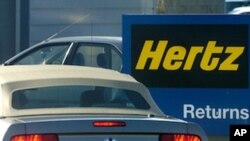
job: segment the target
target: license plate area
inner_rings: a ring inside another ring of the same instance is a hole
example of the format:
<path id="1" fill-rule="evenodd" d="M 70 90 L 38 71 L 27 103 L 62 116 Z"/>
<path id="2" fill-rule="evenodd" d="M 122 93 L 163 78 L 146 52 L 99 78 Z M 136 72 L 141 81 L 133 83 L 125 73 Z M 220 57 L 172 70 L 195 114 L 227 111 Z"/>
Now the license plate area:
<path id="1" fill-rule="evenodd" d="M 70 140 L 71 141 L 158 141 L 159 139 L 158 135 L 140 134 L 123 134 L 115 135 L 117 134 L 102 135 L 98 135 L 94 134 L 96 135 L 67 135 L 59 136 L 59 140 L 62 141 Z"/>

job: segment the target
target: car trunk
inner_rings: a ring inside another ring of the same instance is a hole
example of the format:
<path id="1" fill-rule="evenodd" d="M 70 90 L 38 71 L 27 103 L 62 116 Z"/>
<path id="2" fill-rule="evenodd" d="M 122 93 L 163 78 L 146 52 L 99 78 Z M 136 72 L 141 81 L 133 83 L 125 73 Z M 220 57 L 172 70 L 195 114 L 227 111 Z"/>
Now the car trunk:
<path id="1" fill-rule="evenodd" d="M 155 135 L 136 134 L 113 134 L 97 135 L 94 134 L 90 135 L 77 135 L 69 136 L 65 135 L 59 136 L 59 140 L 62 141 L 140 141 L 138 140 L 145 141 L 158 141 L 159 139 L 158 135 L 154 134 Z"/>
<path id="2" fill-rule="evenodd" d="M 26 125 L 26 129 L 25 133 L 29 135 L 36 134 L 53 134 L 57 136 L 60 141 L 136 141 L 140 140 L 145 141 L 159 141 L 159 136 L 162 134 L 182 133 L 187 134 L 187 129 L 186 122 L 178 120 L 171 119 L 142 116 L 101 116 L 63 116 L 41 117 L 23 118 L 17 119 Z"/>

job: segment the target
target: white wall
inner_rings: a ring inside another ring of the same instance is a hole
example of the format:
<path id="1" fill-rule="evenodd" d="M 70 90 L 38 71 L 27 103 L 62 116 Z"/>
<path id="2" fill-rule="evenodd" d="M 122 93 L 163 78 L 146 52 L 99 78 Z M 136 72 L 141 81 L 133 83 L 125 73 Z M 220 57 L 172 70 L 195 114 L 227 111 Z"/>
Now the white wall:
<path id="1" fill-rule="evenodd" d="M 88 35 L 112 35 L 121 36 L 122 22 L 122 14 L 137 13 L 153 13 L 154 9 L 154 0 L 30 0 L 30 46 L 45 39 L 64 28 L 73 23 L 79 21 L 79 22 L 62 33 L 58 36 Z"/>

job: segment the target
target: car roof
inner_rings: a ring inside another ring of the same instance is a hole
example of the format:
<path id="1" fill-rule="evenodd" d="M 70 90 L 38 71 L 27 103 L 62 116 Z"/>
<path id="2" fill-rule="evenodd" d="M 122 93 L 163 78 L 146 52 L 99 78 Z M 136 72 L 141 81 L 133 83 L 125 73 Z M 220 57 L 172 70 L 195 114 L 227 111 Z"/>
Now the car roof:
<path id="1" fill-rule="evenodd" d="M 240 7 L 237 7 L 233 9 L 233 10 L 228 13 L 230 14 L 239 14 L 246 13 L 250 13 L 250 6 L 244 6 Z"/>
<path id="2" fill-rule="evenodd" d="M 0 84 L 21 81 L 27 81 L 43 79 L 63 78 L 67 79 L 68 78 L 81 78 L 96 79 L 109 80 L 113 80 L 131 82 L 137 82 L 136 80 L 129 75 L 120 73 L 116 71 L 108 69 L 99 68 L 93 67 L 75 66 L 63 65 L 14 65 L 12 66 L 4 66 L 0 67 Z"/>
<path id="3" fill-rule="evenodd" d="M 142 94 L 151 106 L 150 110 L 135 110 L 137 111 L 125 110 L 121 111 L 121 109 L 117 110 L 113 109 L 108 109 L 113 112 L 118 113 L 144 113 L 151 113 L 155 115 L 164 115 L 153 101 L 147 88 L 142 84 L 129 75 L 118 72 L 113 70 L 93 67 L 76 66 L 62 65 L 15 65 L 13 66 L 4 66 L 0 67 L 0 107 L 4 105 L 4 108 L 0 109 L 0 116 L 16 116 L 29 115 L 54 113 L 56 109 L 47 110 L 49 109 L 31 110 L 18 110 L 11 108 L 11 93 L 12 93 L 18 90 L 27 89 L 34 89 L 40 87 L 60 86 L 79 85 L 107 86 L 110 87 L 126 89 L 136 91 Z M 83 112 L 82 109 L 71 109 L 69 110 L 64 108 L 62 112 L 69 113 L 79 113 Z M 103 109 L 98 109 L 94 110 L 91 108 L 86 112 L 93 113 L 103 113 Z M 61 111 L 56 110 L 59 114 Z"/>
<path id="4" fill-rule="evenodd" d="M 70 36 L 68 37 L 59 37 L 47 40 L 46 40 L 42 43 L 47 42 L 49 43 L 58 42 L 56 43 L 61 42 L 89 42 L 100 43 L 104 43 L 111 44 L 115 46 L 120 50 L 122 50 L 122 38 L 118 36 Z"/>

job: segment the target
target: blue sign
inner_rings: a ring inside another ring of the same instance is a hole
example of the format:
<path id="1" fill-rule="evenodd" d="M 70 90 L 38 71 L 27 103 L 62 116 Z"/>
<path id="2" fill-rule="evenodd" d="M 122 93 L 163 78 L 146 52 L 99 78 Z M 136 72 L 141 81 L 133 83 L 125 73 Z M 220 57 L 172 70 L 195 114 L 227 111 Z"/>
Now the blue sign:
<path id="1" fill-rule="evenodd" d="M 123 15 L 123 72 L 129 73 L 139 81 L 145 84 L 150 90 L 152 95 L 156 102 L 165 114 L 171 115 L 182 119 L 199 123 L 204 128 L 208 135 L 229 135 L 229 126 L 235 124 L 250 124 L 250 112 L 249 59 L 249 35 L 250 17 L 246 15 Z"/>

